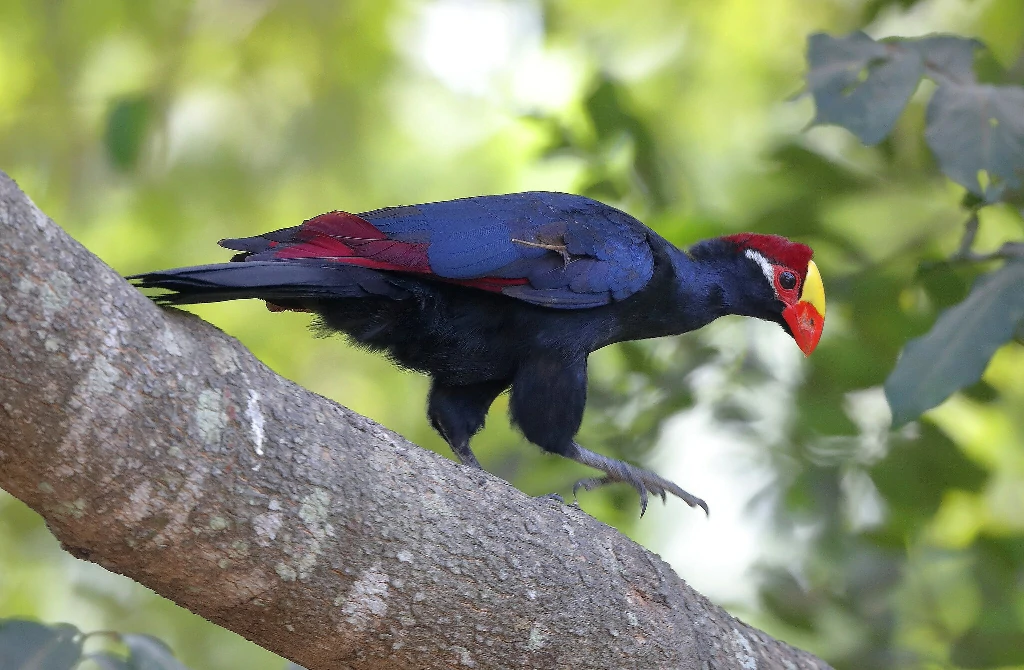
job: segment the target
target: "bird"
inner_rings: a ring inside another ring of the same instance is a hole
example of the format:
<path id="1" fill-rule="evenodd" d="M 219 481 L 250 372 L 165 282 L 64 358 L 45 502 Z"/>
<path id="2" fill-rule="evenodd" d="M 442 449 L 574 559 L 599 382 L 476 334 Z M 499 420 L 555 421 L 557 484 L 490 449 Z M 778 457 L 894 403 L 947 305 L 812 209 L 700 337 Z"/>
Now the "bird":
<path id="1" fill-rule="evenodd" d="M 651 493 L 665 501 L 668 493 L 708 513 L 707 503 L 654 472 L 583 448 L 575 439 L 586 407 L 588 354 L 612 343 L 683 334 L 731 313 L 778 323 L 808 357 L 820 341 L 825 315 L 824 287 L 810 247 L 774 234 L 740 233 L 704 240 L 682 250 L 624 211 L 583 196 L 556 192 L 524 192 L 384 208 L 355 214 L 333 210 L 293 226 L 251 237 L 220 240 L 221 247 L 237 252 L 228 262 L 144 273 L 128 277 L 138 288 L 163 290 L 150 296 L 160 305 L 174 306 L 242 299 L 262 299 L 271 311 L 313 312 L 315 328 L 345 334 L 353 344 L 383 354 L 400 367 L 428 374 L 427 418 L 464 467 L 482 468 L 469 445 L 496 398 L 508 390 L 510 421 L 527 439 L 547 452 L 565 457 L 602 473 L 576 482 L 572 494 L 620 481 L 635 488 L 643 516 Z"/>

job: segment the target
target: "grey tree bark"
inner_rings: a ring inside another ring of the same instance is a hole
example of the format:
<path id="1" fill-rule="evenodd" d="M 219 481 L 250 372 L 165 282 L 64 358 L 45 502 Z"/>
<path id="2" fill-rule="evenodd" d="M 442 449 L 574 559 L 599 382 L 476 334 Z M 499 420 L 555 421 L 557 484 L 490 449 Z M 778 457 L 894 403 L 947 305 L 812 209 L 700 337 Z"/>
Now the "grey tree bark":
<path id="1" fill-rule="evenodd" d="M 661 559 L 576 508 L 528 497 L 492 475 L 466 469 L 408 442 L 377 424 L 274 374 L 232 338 L 185 312 L 160 310 L 41 213 L 7 176 L 0 172 L 0 486 L 37 511 L 69 552 L 137 581 L 208 619 L 311 669 L 553 668 L 810 669 L 828 665 L 738 621 L 692 590 Z"/>

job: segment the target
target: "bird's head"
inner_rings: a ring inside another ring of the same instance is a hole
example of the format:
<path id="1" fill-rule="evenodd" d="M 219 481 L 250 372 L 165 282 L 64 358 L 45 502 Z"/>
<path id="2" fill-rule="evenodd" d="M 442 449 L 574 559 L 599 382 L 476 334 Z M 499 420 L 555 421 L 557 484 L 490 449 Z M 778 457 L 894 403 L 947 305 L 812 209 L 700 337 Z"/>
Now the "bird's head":
<path id="1" fill-rule="evenodd" d="M 719 260 L 726 262 L 734 290 L 728 292 L 730 302 L 727 306 L 730 312 L 778 322 L 793 338 L 805 355 L 810 355 L 816 347 L 822 334 L 826 309 L 823 283 L 816 265 L 811 259 L 813 252 L 808 246 L 793 242 L 781 236 L 750 233 L 741 233 L 711 240 L 699 244 L 690 251 L 694 256 L 717 256 Z"/>

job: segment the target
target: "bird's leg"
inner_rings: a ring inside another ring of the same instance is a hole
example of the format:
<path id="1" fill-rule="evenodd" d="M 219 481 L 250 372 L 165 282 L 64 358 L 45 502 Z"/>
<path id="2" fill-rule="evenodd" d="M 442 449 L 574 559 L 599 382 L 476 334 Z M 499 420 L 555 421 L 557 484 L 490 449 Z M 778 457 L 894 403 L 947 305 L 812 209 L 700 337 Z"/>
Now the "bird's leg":
<path id="1" fill-rule="evenodd" d="M 442 432 L 442 436 L 446 439 L 453 452 L 460 461 L 462 465 L 479 469 L 483 469 L 481 465 L 475 456 L 470 447 L 468 439 L 456 441 L 450 441 Z"/>
<path id="2" fill-rule="evenodd" d="M 487 412 L 494 399 L 507 387 L 508 383 L 500 380 L 465 386 L 446 385 L 434 380 L 428 398 L 427 414 L 432 425 L 445 440 L 461 463 L 466 466 L 483 469 L 470 448 L 470 438 L 483 427 Z"/>
<path id="3" fill-rule="evenodd" d="M 639 494 L 641 503 L 641 517 L 646 512 L 649 492 L 661 497 L 665 502 L 667 493 L 671 493 L 693 507 L 700 507 L 708 514 L 708 506 L 703 500 L 692 495 L 673 483 L 652 472 L 618 460 L 612 459 L 586 449 L 573 442 L 572 449 L 564 455 L 584 465 L 603 471 L 605 476 L 579 480 L 573 487 L 574 497 L 581 488 L 589 491 L 601 486 L 615 482 L 622 482 L 633 486 Z"/>

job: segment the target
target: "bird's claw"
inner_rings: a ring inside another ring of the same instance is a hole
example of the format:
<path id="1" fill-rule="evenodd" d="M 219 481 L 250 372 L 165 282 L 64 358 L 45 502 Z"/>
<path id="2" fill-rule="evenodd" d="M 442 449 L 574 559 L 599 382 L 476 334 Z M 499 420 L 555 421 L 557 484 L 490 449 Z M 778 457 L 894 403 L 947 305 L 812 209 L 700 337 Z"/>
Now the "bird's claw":
<path id="1" fill-rule="evenodd" d="M 631 485 L 636 490 L 640 498 L 641 510 L 641 517 L 645 514 L 648 504 L 649 492 L 661 497 L 664 504 L 667 500 L 667 494 L 664 488 L 656 484 L 650 484 L 646 483 L 640 479 L 631 479 L 627 480 L 620 480 Z M 598 477 L 581 479 L 574 484 L 573 489 L 574 499 L 581 488 L 588 491 L 598 488 L 605 485 L 621 481 L 605 475 L 605 477 Z"/>
<path id="2" fill-rule="evenodd" d="M 650 493 L 660 497 L 664 504 L 667 500 L 667 494 L 671 493 L 693 507 L 700 507 L 709 515 L 709 509 L 705 501 L 690 494 L 675 484 L 650 471 L 596 454 L 577 445 L 578 451 L 577 461 L 604 471 L 606 476 L 581 479 L 573 485 L 573 494 L 575 498 L 581 488 L 589 491 L 611 483 L 620 482 L 629 484 L 639 493 L 642 517 L 646 511 Z"/>

